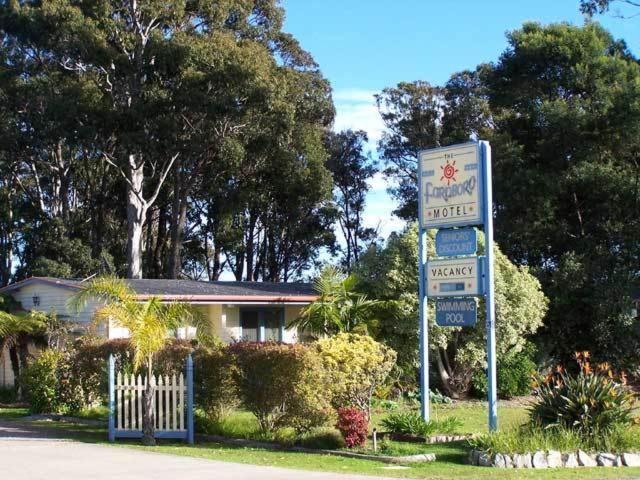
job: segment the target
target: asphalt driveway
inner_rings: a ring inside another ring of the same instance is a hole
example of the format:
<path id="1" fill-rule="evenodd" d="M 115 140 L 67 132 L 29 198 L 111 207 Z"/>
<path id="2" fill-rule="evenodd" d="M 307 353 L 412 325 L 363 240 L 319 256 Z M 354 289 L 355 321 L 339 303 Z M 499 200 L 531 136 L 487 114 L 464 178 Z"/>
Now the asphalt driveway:
<path id="1" fill-rule="evenodd" d="M 104 479 L 135 480 L 150 478 L 157 480 L 205 479 L 226 480 L 359 480 L 381 478 L 344 474 L 306 471 L 231 463 L 171 455 L 105 445 L 68 441 L 57 439 L 55 430 L 40 427 L 36 428 L 25 423 L 11 422 L 0 422 L 0 477 L 15 480 L 64 480 L 83 479 L 100 480 Z"/>

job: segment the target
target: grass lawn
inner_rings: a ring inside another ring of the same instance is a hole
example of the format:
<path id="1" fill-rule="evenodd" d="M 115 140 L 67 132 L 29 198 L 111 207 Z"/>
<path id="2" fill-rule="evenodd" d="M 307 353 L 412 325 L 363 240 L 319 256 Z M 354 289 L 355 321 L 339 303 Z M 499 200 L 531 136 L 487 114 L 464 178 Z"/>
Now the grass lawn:
<path id="1" fill-rule="evenodd" d="M 438 445 L 403 444 L 402 448 L 411 453 L 422 451 L 435 453 L 437 458 L 435 462 L 409 466 L 403 469 L 378 462 L 325 455 L 229 446 L 217 443 L 204 443 L 193 446 L 177 443 L 162 442 L 159 446 L 149 449 L 156 452 L 223 461 L 301 469 L 406 478 L 443 479 L 557 478 L 561 479 L 570 478 L 580 479 L 597 478 L 640 478 L 640 468 L 611 468 L 536 470 L 503 470 L 465 465 L 467 450 L 465 441 Z M 465 431 L 486 431 L 487 405 L 478 402 L 439 406 L 433 410 L 433 417 L 444 418 L 453 414 L 463 421 Z M 36 427 L 60 430 L 67 437 L 84 442 L 107 444 L 105 428 L 90 427 L 54 422 L 33 422 Z M 526 418 L 524 407 L 504 406 L 499 409 L 500 427 L 522 423 Z M 237 412 L 229 421 L 229 425 L 235 423 L 239 433 L 246 433 L 254 428 L 252 417 L 245 412 Z M 16 419 L 27 413 L 25 409 L 0 409 L 0 419 Z M 134 442 L 117 442 L 114 447 L 121 448 L 148 449 Z M 374 412 L 374 424 L 384 417 L 383 412 Z M 94 418 L 98 415 L 86 415 Z"/>

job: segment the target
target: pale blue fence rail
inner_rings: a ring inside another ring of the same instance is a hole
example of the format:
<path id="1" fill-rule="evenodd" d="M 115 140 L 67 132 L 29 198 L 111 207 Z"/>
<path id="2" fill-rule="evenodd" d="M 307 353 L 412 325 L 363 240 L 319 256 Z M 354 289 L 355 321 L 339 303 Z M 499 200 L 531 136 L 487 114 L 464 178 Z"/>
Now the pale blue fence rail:
<path id="1" fill-rule="evenodd" d="M 144 395 L 147 380 L 153 382 L 155 394 L 153 400 L 155 429 L 155 438 L 176 439 L 182 439 L 193 445 L 194 441 L 193 400 L 193 362 L 190 354 L 186 362 L 186 375 L 158 376 L 145 377 L 125 374 L 115 372 L 115 358 L 110 354 L 109 361 L 109 416 L 108 429 L 109 441 L 113 441 L 117 438 L 142 438 L 142 430 Z"/>

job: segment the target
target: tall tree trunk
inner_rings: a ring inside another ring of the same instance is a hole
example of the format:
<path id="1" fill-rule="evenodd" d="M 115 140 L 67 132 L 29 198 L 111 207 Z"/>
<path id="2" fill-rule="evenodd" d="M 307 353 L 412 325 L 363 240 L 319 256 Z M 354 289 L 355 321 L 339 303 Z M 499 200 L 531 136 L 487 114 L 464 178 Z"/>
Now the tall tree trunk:
<path id="1" fill-rule="evenodd" d="M 439 376 L 444 390 L 446 395 L 454 399 L 459 399 L 459 393 L 451 384 L 451 377 L 449 372 L 448 372 L 442 357 L 447 354 L 444 350 L 439 348 L 436 356 L 435 354 L 437 366 Z"/>
<path id="2" fill-rule="evenodd" d="M 143 230 L 147 206 L 142 196 L 142 191 L 144 178 L 143 163 L 138 164 L 136 155 L 129 155 L 129 181 L 127 185 L 127 264 L 126 277 L 132 279 L 142 279 Z"/>
<path id="3" fill-rule="evenodd" d="M 255 250 L 254 237 L 256 221 L 256 217 L 251 211 L 249 214 L 249 222 L 247 234 L 246 245 L 246 281 L 255 281 L 253 267 L 254 269 L 254 260 Z"/>

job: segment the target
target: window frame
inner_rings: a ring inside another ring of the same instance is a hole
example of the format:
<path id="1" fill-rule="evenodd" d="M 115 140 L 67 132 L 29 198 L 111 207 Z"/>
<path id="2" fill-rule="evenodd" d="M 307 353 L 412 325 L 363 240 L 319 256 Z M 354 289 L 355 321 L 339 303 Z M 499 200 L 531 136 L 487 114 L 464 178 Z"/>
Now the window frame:
<path id="1" fill-rule="evenodd" d="M 279 320 L 278 337 L 277 342 L 284 342 L 285 310 L 284 306 L 274 307 L 267 306 L 267 307 L 250 306 L 246 307 L 240 307 L 239 312 L 240 339 L 243 340 L 243 322 L 242 317 L 243 313 L 257 313 L 258 319 L 257 343 L 265 343 L 265 313 L 268 311 L 275 311 Z"/>

